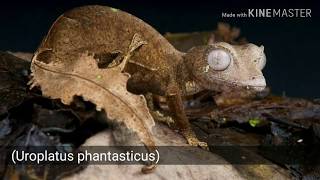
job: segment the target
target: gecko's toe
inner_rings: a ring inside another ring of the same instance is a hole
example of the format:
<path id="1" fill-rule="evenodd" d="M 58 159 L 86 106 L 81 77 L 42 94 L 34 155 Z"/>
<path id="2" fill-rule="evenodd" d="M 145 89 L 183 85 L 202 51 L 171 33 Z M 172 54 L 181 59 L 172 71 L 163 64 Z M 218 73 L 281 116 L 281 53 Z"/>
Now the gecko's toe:
<path id="1" fill-rule="evenodd" d="M 199 140 L 195 137 L 189 137 L 188 139 L 187 137 L 188 144 L 192 146 L 196 146 L 200 147 L 205 150 L 209 150 L 208 144 L 205 142 Z"/>
<path id="2" fill-rule="evenodd" d="M 198 146 L 205 150 L 209 150 L 209 147 L 207 143 L 205 142 L 199 141 L 198 144 Z"/>
<path id="3" fill-rule="evenodd" d="M 189 145 L 193 146 L 197 146 L 203 148 L 201 149 L 209 150 L 208 144 L 205 142 L 199 140 L 191 129 L 185 129 L 187 130 L 183 130 L 182 133 L 185 138 L 187 141 Z"/>

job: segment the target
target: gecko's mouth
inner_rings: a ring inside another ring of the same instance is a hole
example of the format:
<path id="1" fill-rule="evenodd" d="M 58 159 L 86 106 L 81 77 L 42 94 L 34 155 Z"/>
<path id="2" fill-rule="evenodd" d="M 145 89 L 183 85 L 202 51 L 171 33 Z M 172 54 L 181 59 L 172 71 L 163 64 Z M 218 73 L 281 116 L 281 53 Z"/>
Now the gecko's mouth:
<path id="1" fill-rule="evenodd" d="M 266 86 L 266 82 L 264 77 L 262 75 L 261 77 L 252 79 L 253 80 L 244 81 L 239 84 L 243 86 L 244 86 L 248 89 L 251 89 L 255 91 L 262 91 L 264 90 Z"/>
<path id="2" fill-rule="evenodd" d="M 263 81 L 255 82 L 257 81 L 253 82 L 227 82 L 228 85 L 233 87 L 236 88 L 246 88 L 248 90 L 252 90 L 258 92 L 262 91 L 266 88 L 266 84 L 264 80 Z"/>
<path id="3" fill-rule="evenodd" d="M 253 85 L 242 83 L 228 82 L 227 81 L 226 86 L 233 88 L 237 88 L 242 89 L 244 88 L 248 90 L 252 90 L 258 92 L 263 91 L 266 87 L 266 85 Z"/>
<path id="4" fill-rule="evenodd" d="M 249 89 L 253 89 L 253 90 L 258 92 L 262 91 L 267 87 L 265 86 L 250 86 L 246 87 Z"/>
<path id="5" fill-rule="evenodd" d="M 203 87 L 205 88 L 212 89 L 210 90 L 222 91 L 228 88 L 232 88 L 241 89 L 245 88 L 248 90 L 252 90 L 258 92 L 263 91 L 266 87 L 266 82 L 264 78 L 265 77 L 260 77 L 251 80 L 243 81 L 233 81 L 216 78 L 214 83 L 207 82 L 203 82 L 200 84 L 203 84 L 208 87 Z M 199 78 L 198 80 L 201 81 Z"/>

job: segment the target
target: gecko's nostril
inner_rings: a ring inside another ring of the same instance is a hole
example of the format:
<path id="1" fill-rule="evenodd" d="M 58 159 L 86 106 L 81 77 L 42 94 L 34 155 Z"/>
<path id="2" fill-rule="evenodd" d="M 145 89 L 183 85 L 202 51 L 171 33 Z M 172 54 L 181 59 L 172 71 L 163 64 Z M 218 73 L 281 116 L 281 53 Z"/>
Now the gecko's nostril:
<path id="1" fill-rule="evenodd" d="M 254 77 L 250 78 L 253 80 L 256 78 Z"/>

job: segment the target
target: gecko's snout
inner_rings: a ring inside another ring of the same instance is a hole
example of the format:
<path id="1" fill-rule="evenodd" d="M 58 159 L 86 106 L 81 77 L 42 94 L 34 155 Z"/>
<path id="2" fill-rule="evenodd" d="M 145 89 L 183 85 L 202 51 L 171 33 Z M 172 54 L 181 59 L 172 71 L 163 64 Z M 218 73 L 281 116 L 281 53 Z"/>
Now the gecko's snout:
<path id="1" fill-rule="evenodd" d="M 266 81 L 264 77 L 262 76 L 257 76 L 259 77 L 254 77 L 247 81 L 244 81 L 243 84 L 245 84 L 247 87 L 248 88 L 258 92 L 261 91 L 263 91 L 266 87 Z"/>

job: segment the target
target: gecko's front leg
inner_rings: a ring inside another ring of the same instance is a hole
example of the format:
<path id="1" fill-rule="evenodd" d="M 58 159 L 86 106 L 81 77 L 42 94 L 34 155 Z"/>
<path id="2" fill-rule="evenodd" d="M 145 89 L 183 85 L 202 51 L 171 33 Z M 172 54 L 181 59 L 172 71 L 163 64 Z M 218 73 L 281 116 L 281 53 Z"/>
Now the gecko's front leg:
<path id="1" fill-rule="evenodd" d="M 172 83 L 168 86 L 166 95 L 168 106 L 174 118 L 176 125 L 179 129 L 190 145 L 195 146 L 199 146 L 205 149 L 209 149 L 207 143 L 199 141 L 192 129 L 190 124 L 185 113 L 182 100 L 181 93 L 179 86 L 175 83 Z"/>

